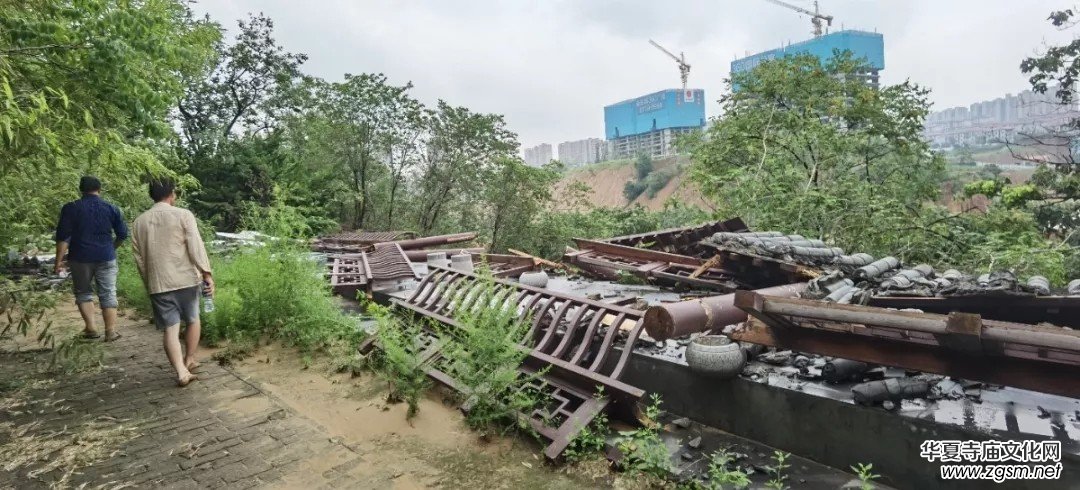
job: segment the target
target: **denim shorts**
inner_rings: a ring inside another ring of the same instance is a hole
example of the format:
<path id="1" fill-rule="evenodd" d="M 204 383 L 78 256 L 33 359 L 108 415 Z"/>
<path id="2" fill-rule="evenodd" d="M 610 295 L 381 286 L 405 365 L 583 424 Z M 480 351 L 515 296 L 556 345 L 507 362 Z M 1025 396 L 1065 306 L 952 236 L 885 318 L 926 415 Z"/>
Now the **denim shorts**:
<path id="1" fill-rule="evenodd" d="M 118 266 L 116 260 L 89 263 L 69 261 L 69 267 L 73 283 L 73 288 L 76 304 L 92 302 L 95 288 L 101 308 L 117 308 L 118 304 L 116 292 L 116 282 L 118 271 Z"/>

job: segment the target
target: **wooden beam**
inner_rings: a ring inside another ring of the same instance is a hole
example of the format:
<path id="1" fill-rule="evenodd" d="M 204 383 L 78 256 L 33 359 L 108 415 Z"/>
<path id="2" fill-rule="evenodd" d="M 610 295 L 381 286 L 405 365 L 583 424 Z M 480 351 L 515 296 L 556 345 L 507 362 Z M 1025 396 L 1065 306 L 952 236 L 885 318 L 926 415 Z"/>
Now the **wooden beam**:
<path id="1" fill-rule="evenodd" d="M 757 317 L 745 322 L 744 327 L 728 334 L 734 340 L 882 365 L 963 378 L 1076 398 L 1080 398 L 1080 367 L 1009 357 L 974 355 L 931 345 L 883 339 L 869 336 L 799 327 L 787 328 L 770 326 Z"/>

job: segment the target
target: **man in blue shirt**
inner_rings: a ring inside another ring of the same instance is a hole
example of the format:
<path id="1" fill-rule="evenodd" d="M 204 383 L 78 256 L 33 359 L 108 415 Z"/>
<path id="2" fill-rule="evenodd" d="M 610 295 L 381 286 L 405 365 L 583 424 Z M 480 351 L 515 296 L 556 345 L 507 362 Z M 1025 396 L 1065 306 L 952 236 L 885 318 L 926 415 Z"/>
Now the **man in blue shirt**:
<path id="1" fill-rule="evenodd" d="M 84 337 L 97 338 L 102 335 L 95 329 L 93 311 L 93 285 L 96 290 L 103 316 L 105 332 L 105 341 L 113 341 L 121 336 L 115 330 L 117 312 L 116 281 L 118 269 L 115 250 L 130 235 L 119 208 L 100 197 L 101 182 L 93 176 L 83 176 L 79 184 L 82 198 L 65 204 L 61 211 L 55 237 L 57 245 L 56 250 L 55 272 L 59 274 L 64 269 L 65 259 L 70 268 L 76 303 L 85 324 Z"/>

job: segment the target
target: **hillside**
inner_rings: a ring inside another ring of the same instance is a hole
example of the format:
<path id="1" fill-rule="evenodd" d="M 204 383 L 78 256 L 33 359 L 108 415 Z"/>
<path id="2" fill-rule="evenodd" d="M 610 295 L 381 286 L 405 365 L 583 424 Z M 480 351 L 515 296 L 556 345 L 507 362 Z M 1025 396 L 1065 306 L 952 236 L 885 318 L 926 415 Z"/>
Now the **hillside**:
<path id="1" fill-rule="evenodd" d="M 703 207 L 708 207 L 699 190 L 687 178 L 685 168 L 689 162 L 685 156 L 662 158 L 654 161 L 654 171 L 667 169 L 674 166 L 676 174 L 653 198 L 644 193 L 631 203 L 626 200 L 623 194 L 624 185 L 634 179 L 634 168 L 632 160 L 620 160 L 602 163 L 571 169 L 555 187 L 556 194 L 563 192 L 572 185 L 580 183 L 587 186 L 592 190 L 587 195 L 590 205 L 605 207 L 621 207 L 636 203 L 650 210 L 661 209 L 666 201 L 673 197 L 685 203 Z"/>

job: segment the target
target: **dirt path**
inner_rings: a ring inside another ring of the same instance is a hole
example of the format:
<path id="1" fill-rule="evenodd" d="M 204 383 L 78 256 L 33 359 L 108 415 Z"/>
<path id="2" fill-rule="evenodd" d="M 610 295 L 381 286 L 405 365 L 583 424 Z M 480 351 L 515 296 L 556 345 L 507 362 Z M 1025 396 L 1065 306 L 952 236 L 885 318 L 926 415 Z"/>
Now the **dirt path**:
<path id="1" fill-rule="evenodd" d="M 329 374 L 318 362 L 306 370 L 300 356 L 287 349 L 266 346 L 254 356 L 228 369 L 214 364 L 205 350 L 199 381 L 184 389 L 176 388 L 160 346 L 160 335 L 142 319 L 124 315 L 120 323 L 124 338 L 104 346 L 103 368 L 65 377 L 43 370 L 50 355 L 14 338 L 0 340 L 0 488 L 86 487 L 249 488 L 584 488 L 610 485 L 602 463 L 566 471 L 545 465 L 537 455 L 540 449 L 523 440 L 510 438 L 484 443 L 465 427 L 459 413 L 433 395 L 425 400 L 411 425 L 405 421 L 403 405 L 385 405 L 385 387 L 376 378 Z M 67 336 L 79 331 L 80 319 L 72 305 L 57 309 L 54 331 Z M 599 479 L 585 476 L 592 470 Z"/>

